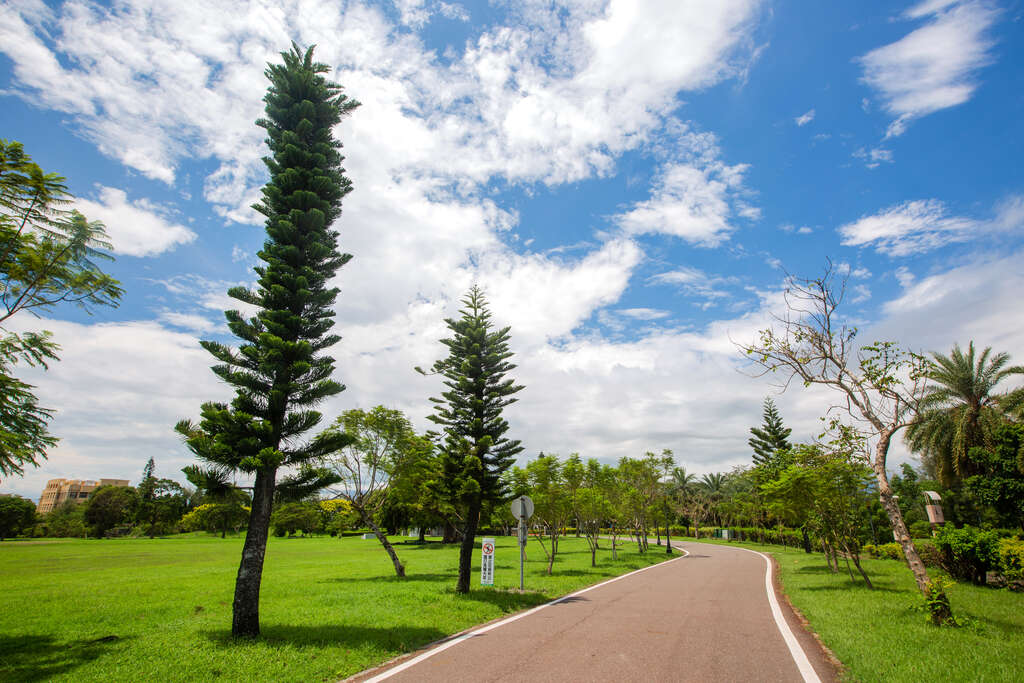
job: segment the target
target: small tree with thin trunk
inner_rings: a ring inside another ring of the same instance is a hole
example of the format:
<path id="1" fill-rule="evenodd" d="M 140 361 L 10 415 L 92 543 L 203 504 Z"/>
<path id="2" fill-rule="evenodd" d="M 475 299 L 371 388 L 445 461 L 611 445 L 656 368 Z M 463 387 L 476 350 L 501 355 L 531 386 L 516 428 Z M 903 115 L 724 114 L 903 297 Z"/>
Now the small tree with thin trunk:
<path id="1" fill-rule="evenodd" d="M 790 448 L 790 444 L 787 440 L 792 430 L 784 425 L 772 398 L 768 397 L 764 399 L 763 414 L 763 423 L 761 427 L 752 427 L 750 431 L 752 435 L 748 442 L 754 452 L 753 457 L 754 465 L 759 465 L 769 462 L 775 453 L 780 450 L 786 450 Z"/>
<path id="2" fill-rule="evenodd" d="M 819 385 L 835 390 L 843 400 L 832 408 L 843 411 L 859 422 L 860 428 L 873 445 L 870 465 L 877 481 L 880 501 L 889 519 L 895 539 L 900 545 L 920 591 L 926 598 L 936 589 L 913 543 L 890 485 L 886 471 L 887 455 L 894 435 L 913 420 L 924 392 L 926 361 L 921 355 L 902 350 L 891 342 L 878 342 L 860 347 L 856 342 L 857 329 L 844 323 L 838 312 L 845 292 L 845 282 L 829 264 L 823 276 L 813 279 L 790 278 L 785 292 L 786 310 L 781 316 L 775 316 L 773 325 L 761 332 L 758 340 L 738 347 L 761 369 L 757 376 L 771 373 L 780 378 L 783 389 L 794 379 L 804 382 L 804 386 Z"/>
<path id="3" fill-rule="evenodd" d="M 413 470 L 415 457 L 423 451 L 416 449 L 417 444 L 411 424 L 401 411 L 378 405 L 369 411 L 355 409 L 344 411 L 331 428 L 349 435 L 353 442 L 326 460 L 341 480 L 332 492 L 339 498 L 349 502 L 363 524 L 373 532 L 391 559 L 397 576 L 405 577 L 405 569 L 394 548 L 378 525 L 376 517 L 388 502 L 394 483 L 407 472 Z"/>
<path id="4" fill-rule="evenodd" d="M 486 501 L 498 502 L 507 498 L 502 475 L 513 464 L 515 456 L 523 450 L 519 441 L 505 438 L 509 423 L 502 417 L 503 409 L 518 400 L 511 396 L 523 388 L 505 375 L 516 367 L 509 360 L 513 355 L 509 348 L 509 327 L 493 329 L 485 298 L 479 287 L 473 286 L 463 300 L 464 307 L 459 318 L 445 321 L 453 336 L 440 341 L 450 350 L 448 356 L 434 363 L 433 372 L 442 375 L 447 389 L 440 398 L 431 398 L 436 412 L 428 418 L 444 430 L 441 458 L 446 499 L 457 509 L 462 522 L 462 536 L 456 592 L 469 592 L 472 555 L 481 511 Z"/>

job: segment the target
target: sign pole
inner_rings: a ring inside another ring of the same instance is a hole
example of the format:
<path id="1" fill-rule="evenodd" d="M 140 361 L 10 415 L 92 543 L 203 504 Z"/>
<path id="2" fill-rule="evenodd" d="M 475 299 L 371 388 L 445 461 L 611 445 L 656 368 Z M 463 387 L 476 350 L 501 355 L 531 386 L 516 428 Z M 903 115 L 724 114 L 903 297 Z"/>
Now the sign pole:
<path id="1" fill-rule="evenodd" d="M 520 556 L 520 591 L 524 591 L 524 564 L 525 544 L 524 540 L 526 527 L 525 517 L 521 517 L 519 523 L 519 534 Z"/>

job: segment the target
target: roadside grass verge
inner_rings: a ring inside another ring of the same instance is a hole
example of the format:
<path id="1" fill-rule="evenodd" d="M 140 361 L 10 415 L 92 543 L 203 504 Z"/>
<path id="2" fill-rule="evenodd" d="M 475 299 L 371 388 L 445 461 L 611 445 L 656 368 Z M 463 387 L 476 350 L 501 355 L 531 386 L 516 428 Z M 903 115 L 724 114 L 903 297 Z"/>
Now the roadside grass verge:
<path id="1" fill-rule="evenodd" d="M 910 571 L 901 561 L 863 559 L 862 563 L 876 589 L 868 590 L 861 581 L 851 582 L 844 568 L 841 574 L 831 573 L 822 554 L 770 545 L 719 541 L 710 541 L 724 545 L 737 545 L 773 555 L 778 560 L 784 592 L 846 669 L 845 679 L 866 682 L 972 682 L 1020 681 L 1024 675 L 1024 594 L 958 582 L 948 592 L 956 618 L 964 624 L 960 628 L 932 626 Z M 933 578 L 939 570 L 928 569 Z"/>
<path id="2" fill-rule="evenodd" d="M 397 580 L 387 556 L 376 540 L 323 538 L 270 538 L 262 586 L 260 639 L 235 641 L 230 635 L 231 604 L 242 539 L 186 535 L 160 539 L 70 540 L 53 543 L 3 543 L 0 547 L 0 593 L 5 597 L 0 616 L 0 680 L 150 681 L 328 681 L 342 678 L 479 623 L 537 605 L 592 584 L 667 559 L 656 545 L 644 556 L 628 544 L 613 563 L 608 550 L 599 551 L 597 568 L 592 568 L 585 540 L 563 538 L 552 576 L 547 576 L 544 552 L 533 542 L 529 545 L 524 593 L 519 593 L 518 549 L 513 538 L 496 538 L 495 587 L 479 587 L 479 550 L 474 554 L 474 582 L 468 596 L 455 593 L 458 547 L 431 543 L 396 547 L 409 576 Z"/>

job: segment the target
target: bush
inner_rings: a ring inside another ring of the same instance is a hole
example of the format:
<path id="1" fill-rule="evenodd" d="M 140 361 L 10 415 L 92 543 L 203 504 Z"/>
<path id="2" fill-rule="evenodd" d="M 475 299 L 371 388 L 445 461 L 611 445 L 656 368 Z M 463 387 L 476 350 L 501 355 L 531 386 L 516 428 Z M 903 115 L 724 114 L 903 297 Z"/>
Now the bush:
<path id="1" fill-rule="evenodd" d="M 1024 541 L 1019 538 L 1002 538 L 997 545 L 997 551 L 999 558 L 999 570 L 1008 581 L 1024 581 Z"/>
<path id="2" fill-rule="evenodd" d="M 914 541 L 918 554 L 926 567 L 939 568 L 943 567 L 943 554 L 933 541 L 925 539 L 919 539 Z"/>
<path id="3" fill-rule="evenodd" d="M 911 524 L 909 528 L 909 532 L 912 539 L 924 539 L 931 538 L 932 534 L 932 528 L 930 523 L 926 521 L 918 521 Z"/>
<path id="4" fill-rule="evenodd" d="M 877 559 L 888 559 L 904 561 L 904 554 L 900 545 L 894 542 L 878 545 L 870 544 L 865 544 L 861 549 L 871 557 Z"/>
<path id="5" fill-rule="evenodd" d="M 993 530 L 983 530 L 967 525 L 960 529 L 948 524 L 940 527 L 934 542 L 944 555 L 943 568 L 956 578 L 968 580 L 980 585 L 984 585 L 986 572 L 1000 566 L 999 543 L 1000 532 Z"/>

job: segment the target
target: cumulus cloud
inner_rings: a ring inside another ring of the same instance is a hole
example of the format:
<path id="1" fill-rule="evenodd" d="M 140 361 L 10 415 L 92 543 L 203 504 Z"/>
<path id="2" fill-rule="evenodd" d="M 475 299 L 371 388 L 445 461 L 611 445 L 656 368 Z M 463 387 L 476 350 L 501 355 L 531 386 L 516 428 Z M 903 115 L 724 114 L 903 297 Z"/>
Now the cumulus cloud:
<path id="1" fill-rule="evenodd" d="M 813 108 L 805 113 L 799 116 L 794 118 L 794 121 L 799 128 L 811 122 L 815 117 L 815 109 Z"/>
<path id="2" fill-rule="evenodd" d="M 977 87 L 977 73 L 992 60 L 990 30 L 1000 13 L 986 0 L 927 0 L 907 10 L 903 17 L 912 20 L 927 19 L 927 23 L 895 42 L 873 50 L 858 59 L 863 69 L 862 81 L 877 91 L 887 112 L 895 118 L 888 127 L 886 138 L 902 135 L 911 120 L 968 101 Z"/>
<path id="3" fill-rule="evenodd" d="M 104 223 L 116 253 L 139 257 L 154 256 L 174 249 L 177 245 L 192 242 L 197 234 L 184 226 L 173 222 L 171 210 L 144 199 L 129 201 L 125 191 L 115 188 L 98 186 L 98 201 L 83 199 L 75 200 L 76 207 L 90 220 L 99 220 Z"/>
<path id="4" fill-rule="evenodd" d="M 866 166 L 871 169 L 877 168 L 882 163 L 892 163 L 894 159 L 892 151 L 884 148 L 873 148 L 869 150 L 862 147 L 853 152 L 853 157 L 863 160 Z"/>
<path id="5" fill-rule="evenodd" d="M 614 222 L 628 234 L 638 235 L 655 233 L 675 236 L 697 246 L 712 247 L 720 245 L 734 231 L 736 218 L 755 219 L 759 214 L 757 209 L 747 206 L 741 199 L 743 175 L 748 166 L 742 164 L 730 166 L 716 161 L 708 164 L 670 163 L 664 167 L 656 180 L 649 199 L 637 202 L 627 211 L 614 217 Z"/>

